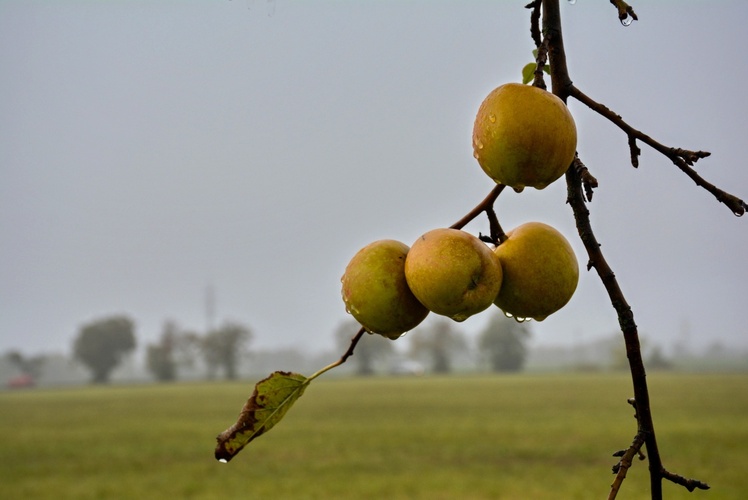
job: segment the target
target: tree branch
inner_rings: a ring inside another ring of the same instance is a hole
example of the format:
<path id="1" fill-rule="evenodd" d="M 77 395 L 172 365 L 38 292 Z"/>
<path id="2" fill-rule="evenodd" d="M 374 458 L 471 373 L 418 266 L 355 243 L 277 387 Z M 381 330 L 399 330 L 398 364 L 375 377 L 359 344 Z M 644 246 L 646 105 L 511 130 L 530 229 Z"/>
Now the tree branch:
<path id="1" fill-rule="evenodd" d="M 612 305 L 617 313 L 620 327 L 624 337 L 637 407 L 637 417 L 640 432 L 646 437 L 645 442 L 649 457 L 650 483 L 652 500 L 662 499 L 661 480 L 661 472 L 662 466 L 655 435 L 653 420 L 650 407 L 648 389 L 638 333 L 633 313 L 624 296 L 615 277 L 602 252 L 592 229 L 589 218 L 589 212 L 585 205 L 581 179 L 575 168 L 570 168 L 566 174 L 568 202 L 573 210 L 578 232 L 589 257 L 588 269 L 594 267 L 608 293 Z"/>
<path id="2" fill-rule="evenodd" d="M 663 478 L 668 480 L 676 484 L 683 485 L 689 492 L 693 492 L 696 489 L 707 490 L 711 487 L 707 484 L 695 479 L 690 479 L 668 471 L 664 469 L 661 472 Z"/>
<path id="3" fill-rule="evenodd" d="M 532 10 L 530 21 L 530 28 L 531 36 L 537 48 L 539 48 L 541 44 L 541 34 L 539 26 L 542 0 L 534 0 L 524 7 Z"/>
<path id="4" fill-rule="evenodd" d="M 578 154 L 576 154 L 571 168 L 574 168 L 581 179 L 584 189 L 586 201 L 590 202 L 593 195 L 593 189 L 598 187 L 598 181 L 589 171 L 579 158 Z"/>
<path id="5" fill-rule="evenodd" d="M 536 68 L 534 72 L 534 77 L 533 86 L 546 90 L 547 90 L 544 78 L 544 71 L 547 63 L 549 47 L 549 37 L 544 37 L 542 43 L 537 47 Z"/>
<path id="6" fill-rule="evenodd" d="M 607 500 L 613 500 L 615 499 L 629 468 L 630 468 L 633 462 L 634 456 L 639 455 L 640 461 L 645 458 L 641 453 L 641 447 L 644 445 L 645 437 L 644 433 L 640 431 L 636 435 L 632 443 L 629 448 L 613 455 L 620 456 L 620 460 L 613 468 L 613 472 L 616 476 L 611 486 L 611 490 Z"/>
<path id="7" fill-rule="evenodd" d="M 506 237 L 498 221 L 493 205 L 498 197 L 506 186 L 502 184 L 497 184 L 491 191 L 488 196 L 469 212 L 459 220 L 450 226 L 451 229 L 461 229 L 483 212 L 486 212 L 489 220 L 491 235 L 491 242 L 495 244 L 505 240 Z"/>
<path id="8" fill-rule="evenodd" d="M 652 500 L 660 500 L 662 496 L 661 475 L 662 465 L 657 444 L 649 401 L 649 395 L 638 332 L 634 319 L 634 315 L 623 294 L 612 270 L 605 259 L 592 229 L 582 190 L 582 183 L 580 175 L 576 168 L 569 168 L 566 173 L 567 191 L 567 200 L 573 211 L 578 232 L 589 257 L 589 266 L 594 267 L 608 293 L 612 305 L 616 311 L 625 342 L 636 402 L 639 427 L 639 432 L 643 432 L 650 462 L 650 482 Z M 565 102 L 573 86 L 567 67 L 562 34 L 559 4 L 559 0 L 543 0 L 543 31 L 549 39 L 552 91 Z"/>
<path id="9" fill-rule="evenodd" d="M 592 99 L 575 86 L 571 84 L 568 89 L 569 95 L 581 102 L 597 113 L 606 118 L 626 133 L 631 154 L 631 162 L 635 169 L 639 165 L 638 158 L 641 153 L 636 141 L 641 141 L 668 158 L 683 172 L 688 176 L 699 186 L 711 193 L 719 202 L 723 203 L 737 216 L 742 216 L 748 209 L 748 204 L 741 199 L 724 191 L 701 177 L 692 167 L 698 160 L 710 156 L 710 152 L 702 151 L 694 151 L 666 146 L 644 133 L 634 128 L 606 106 Z"/>

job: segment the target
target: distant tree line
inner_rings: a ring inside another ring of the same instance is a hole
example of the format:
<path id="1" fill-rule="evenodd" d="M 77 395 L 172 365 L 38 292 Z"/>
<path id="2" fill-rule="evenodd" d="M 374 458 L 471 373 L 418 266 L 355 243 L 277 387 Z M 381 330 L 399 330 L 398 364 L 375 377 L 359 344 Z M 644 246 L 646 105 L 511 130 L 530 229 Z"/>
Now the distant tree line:
<path id="1" fill-rule="evenodd" d="M 174 321 L 166 321 L 164 325 L 159 341 L 146 347 L 146 367 L 156 380 L 163 381 L 177 380 L 179 368 L 195 366 L 197 359 L 202 360 L 206 368 L 208 378 L 214 378 L 221 371 L 226 379 L 237 379 L 239 361 L 252 337 L 250 329 L 245 325 L 235 322 L 225 322 L 221 326 L 202 335 L 195 332 L 180 329 Z M 104 384 L 109 382 L 113 371 L 118 367 L 126 355 L 134 351 L 136 345 L 135 322 L 125 315 L 114 315 L 95 320 L 83 325 L 80 329 L 73 343 L 73 357 L 90 371 L 93 383 Z M 32 370 L 32 360 L 26 360 L 25 370 Z"/>
<path id="2" fill-rule="evenodd" d="M 240 361 L 248 352 L 247 348 L 253 336 L 249 327 L 240 323 L 228 321 L 202 335 L 195 331 L 182 329 L 173 321 L 165 321 L 159 340 L 146 346 L 146 368 L 156 380 L 166 382 L 178 379 L 180 370 L 193 369 L 198 362 L 202 362 L 208 379 L 214 379 L 220 374 L 226 379 L 232 380 L 238 378 Z M 125 315 L 114 315 L 92 321 L 82 326 L 74 342 L 73 357 L 90 371 L 94 383 L 108 383 L 112 373 L 136 346 L 135 322 Z M 456 359 L 470 357 L 467 339 L 452 320 L 436 318 L 411 332 L 407 357 L 429 367 L 431 373 L 444 374 L 453 372 Z M 519 371 L 523 368 L 527 355 L 528 327 L 496 313 L 479 337 L 478 345 L 482 363 L 497 372 Z M 396 354 L 394 342 L 378 335 L 371 335 L 357 346 L 352 362 L 358 375 L 374 375 L 376 365 L 386 362 Z M 341 324 L 335 335 L 340 352 L 344 352 L 358 326 L 352 319 Z M 33 363 L 29 360 L 27 369 L 32 370 Z"/>
<path id="3" fill-rule="evenodd" d="M 524 369 L 528 358 L 532 323 L 520 323 L 503 315 L 497 310 L 479 333 L 472 346 L 458 324 L 445 318 L 433 316 L 403 338 L 393 341 L 378 335 L 367 335 L 358 345 L 354 354 L 347 364 L 357 375 L 366 376 L 386 371 L 392 373 L 423 373 L 445 374 L 455 371 L 487 370 L 504 373 L 518 372 Z M 145 362 L 147 370 L 155 380 L 167 382 L 186 377 L 195 377 L 235 379 L 248 368 L 240 366 L 251 354 L 256 357 L 254 362 L 260 366 L 274 356 L 283 356 L 288 360 L 289 352 L 297 354 L 293 365 L 303 364 L 305 355 L 292 349 L 277 353 L 270 351 L 253 354 L 248 348 L 254 336 L 248 325 L 233 321 L 223 322 L 220 326 L 204 333 L 182 328 L 174 321 L 165 321 L 158 340 L 145 346 Z M 126 315 L 112 315 L 93 320 L 81 326 L 73 343 L 73 358 L 90 372 L 92 383 L 108 384 L 113 373 L 136 348 L 135 322 Z M 24 356 L 20 351 L 8 351 L 0 360 L 13 370 L 5 377 L 8 387 L 32 387 L 44 371 L 46 356 Z M 648 347 L 644 345 L 647 366 L 654 370 L 673 369 L 673 359 L 680 363 L 680 358 L 668 358 L 659 345 Z M 341 323 L 334 333 L 337 350 L 329 355 L 337 356 L 346 350 L 359 325 L 351 319 Z M 603 352 L 598 369 L 624 369 L 627 365 L 625 352 L 617 341 L 607 357 Z M 713 359 L 726 356 L 714 348 Z M 703 364 L 710 362 L 705 354 Z"/>
<path id="4" fill-rule="evenodd" d="M 223 371 L 224 378 L 231 380 L 237 379 L 240 359 L 246 352 L 246 348 L 252 338 L 251 330 L 246 326 L 237 322 L 228 321 L 202 336 L 193 331 L 183 331 L 173 322 L 167 321 L 164 325 L 160 340 L 157 344 L 148 345 L 146 359 L 147 368 L 156 379 L 162 381 L 176 380 L 179 367 L 193 367 L 197 359 L 202 358 L 207 370 L 207 378 L 214 379 L 219 371 Z"/>

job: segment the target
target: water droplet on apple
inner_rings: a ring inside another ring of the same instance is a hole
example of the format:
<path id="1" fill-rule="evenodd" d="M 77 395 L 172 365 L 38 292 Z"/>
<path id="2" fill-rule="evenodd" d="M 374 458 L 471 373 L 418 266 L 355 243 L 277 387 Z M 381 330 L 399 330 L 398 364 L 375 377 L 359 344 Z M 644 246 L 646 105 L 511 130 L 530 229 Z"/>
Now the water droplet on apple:
<path id="1" fill-rule="evenodd" d="M 220 458 L 219 457 L 218 462 L 225 464 L 228 463 L 228 460 L 224 458 Z"/>
<path id="2" fill-rule="evenodd" d="M 479 140 L 477 140 L 475 146 L 476 146 L 478 150 L 482 150 L 484 147 L 483 143 Z"/>
<path id="3" fill-rule="evenodd" d="M 633 20 L 633 18 L 631 17 L 626 17 L 625 19 L 621 20 L 621 24 L 626 27 L 630 26 L 632 24 Z"/>
<path id="4" fill-rule="evenodd" d="M 401 333 L 398 338 L 401 338 L 406 336 L 409 332 L 407 331 L 402 333 Z"/>
<path id="5" fill-rule="evenodd" d="M 507 312 L 503 311 L 505 316 L 508 318 L 513 318 L 513 315 Z"/>
<path id="6" fill-rule="evenodd" d="M 740 211 L 741 210 L 736 210 L 735 212 L 734 210 L 734 215 L 738 217 L 742 217 L 744 215 L 745 211 L 746 210 Z"/>
<path id="7" fill-rule="evenodd" d="M 473 155 L 476 160 L 479 160 L 479 155 L 477 151 L 474 151 Z"/>
<path id="8" fill-rule="evenodd" d="M 489 120 L 491 123 L 495 123 L 496 121 L 496 116 L 493 114 L 489 114 Z"/>
<path id="9" fill-rule="evenodd" d="M 459 313 L 450 317 L 452 319 L 457 322 L 463 322 L 470 316 L 463 313 Z"/>
<path id="10" fill-rule="evenodd" d="M 524 190 L 524 186 L 520 186 L 522 187 L 514 187 L 513 189 L 516 193 L 520 193 Z"/>

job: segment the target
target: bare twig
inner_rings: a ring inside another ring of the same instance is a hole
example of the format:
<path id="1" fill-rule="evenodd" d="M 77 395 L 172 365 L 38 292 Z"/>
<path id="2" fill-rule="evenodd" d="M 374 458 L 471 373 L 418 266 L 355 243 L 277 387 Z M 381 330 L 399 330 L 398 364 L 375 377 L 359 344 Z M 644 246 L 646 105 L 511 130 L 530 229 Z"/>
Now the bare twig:
<path id="1" fill-rule="evenodd" d="M 606 106 L 592 99 L 575 86 L 571 84 L 568 89 L 569 96 L 578 100 L 620 128 L 628 136 L 628 142 L 631 153 L 631 162 L 634 167 L 639 167 L 638 158 L 641 152 L 636 141 L 641 141 L 668 158 L 683 172 L 695 182 L 697 186 L 702 187 L 713 195 L 719 202 L 723 203 L 737 216 L 742 216 L 748 209 L 748 204 L 740 198 L 728 193 L 702 178 L 692 167 L 698 160 L 710 156 L 710 152 L 702 151 L 694 151 L 678 148 L 669 147 L 657 141 L 648 135 L 634 128 Z"/>
<path id="2" fill-rule="evenodd" d="M 539 48 L 541 44 L 541 34 L 539 25 L 540 19 L 541 6 L 542 2 L 541 0 L 534 0 L 524 7 L 531 10 L 532 8 L 531 19 L 530 17 L 531 24 L 530 28 L 531 36 L 537 48 Z"/>
<path id="3" fill-rule="evenodd" d="M 549 46 L 549 38 L 545 36 L 542 42 L 537 49 L 536 66 L 534 73 L 534 77 L 533 86 L 546 90 L 547 89 L 544 78 L 544 71 L 547 63 Z"/>
<path id="4" fill-rule="evenodd" d="M 706 490 L 711 489 L 709 485 L 705 483 L 695 479 L 690 479 L 668 471 L 664 469 L 661 472 L 663 478 L 668 480 L 672 482 L 684 486 L 689 492 L 693 492 L 696 489 Z"/>
<path id="5" fill-rule="evenodd" d="M 449 227 L 453 229 L 461 229 L 483 212 L 486 212 L 489 219 L 491 234 L 491 239 L 494 244 L 504 241 L 506 237 L 499 223 L 494 210 L 493 205 L 498 197 L 506 186 L 502 184 L 497 184 L 491 191 L 489 195 L 458 221 Z"/>
<path id="6" fill-rule="evenodd" d="M 578 154 L 575 154 L 575 157 L 572 166 L 577 172 L 582 182 L 586 198 L 586 201 L 590 202 L 593 195 L 593 189 L 598 187 L 598 181 L 589 171 L 579 158 Z"/>
<path id="7" fill-rule="evenodd" d="M 644 457 L 641 453 L 641 447 L 644 445 L 645 439 L 643 432 L 638 432 L 629 448 L 613 455 L 616 456 L 621 456 L 620 460 L 613 468 L 613 472 L 616 476 L 611 486 L 611 490 L 607 500 L 611 500 L 615 499 L 629 468 L 630 468 L 633 462 L 634 456 L 639 455 L 641 461 Z"/>
<path id="8" fill-rule="evenodd" d="M 349 346 L 347 350 L 341 357 L 338 362 L 338 366 L 346 362 L 348 358 L 354 354 L 354 350 L 356 346 L 366 331 L 363 325 L 352 338 Z"/>

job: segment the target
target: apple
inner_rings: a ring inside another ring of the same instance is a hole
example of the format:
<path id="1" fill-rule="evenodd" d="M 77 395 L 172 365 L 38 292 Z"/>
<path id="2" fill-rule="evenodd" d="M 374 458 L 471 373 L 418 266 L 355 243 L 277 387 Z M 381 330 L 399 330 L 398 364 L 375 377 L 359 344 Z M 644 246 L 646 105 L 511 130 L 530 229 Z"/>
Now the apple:
<path id="1" fill-rule="evenodd" d="M 506 233 L 507 239 L 497 246 L 494 251 L 501 265 L 503 273 L 502 287 L 495 300 L 495 304 L 507 314 L 519 320 L 532 318 L 541 321 L 567 304 L 577 287 L 579 276 L 578 262 L 571 246 L 564 236 L 554 228 L 546 224 L 538 222 L 527 222 Z"/>
<path id="2" fill-rule="evenodd" d="M 341 279 L 342 287 L 342 296 L 346 309 L 368 332 L 379 334 L 392 339 L 397 338 L 423 321 L 429 312 L 415 297 L 408 287 L 404 272 L 404 266 L 409 247 L 404 243 L 393 240 L 380 240 L 369 244 L 357 252 L 347 266 Z"/>
<path id="3" fill-rule="evenodd" d="M 498 259 L 490 248 L 476 237 L 464 231 L 447 228 L 440 228 L 428 232 L 420 237 L 411 247 L 405 261 L 405 276 L 409 287 L 417 299 L 432 312 L 449 317 L 456 321 L 463 321 L 469 317 L 490 307 L 499 292 L 502 280 L 502 271 Z"/>
<path id="4" fill-rule="evenodd" d="M 474 123 L 473 136 L 474 156 L 485 173 L 497 182 L 521 191 L 526 186 L 542 189 L 563 175 L 573 161 L 576 151 L 577 133 L 574 119 L 563 101 L 551 93 L 536 87 L 515 83 L 507 83 L 493 90 L 481 104 Z"/>

